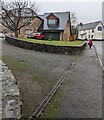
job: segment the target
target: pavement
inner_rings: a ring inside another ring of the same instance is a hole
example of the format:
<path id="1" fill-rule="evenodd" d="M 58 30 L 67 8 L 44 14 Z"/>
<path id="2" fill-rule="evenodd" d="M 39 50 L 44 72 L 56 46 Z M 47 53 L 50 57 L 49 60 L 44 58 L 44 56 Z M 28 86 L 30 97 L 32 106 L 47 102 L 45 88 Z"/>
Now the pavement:
<path id="1" fill-rule="evenodd" d="M 104 51 L 103 53 L 104 49 L 103 50 L 104 42 L 104 41 L 94 41 L 93 44 L 96 50 L 96 51 L 98 58 L 104 72 L 104 53 L 103 55 Z"/>
<path id="2" fill-rule="evenodd" d="M 62 94 L 60 96 L 60 99 L 57 100 L 55 95 L 52 101 L 57 101 L 58 105 L 53 115 L 56 118 L 102 118 L 102 69 L 94 47 L 93 47 L 90 49 L 89 50 L 88 45 L 85 50 L 83 52 L 81 56 L 77 59 L 77 63 L 76 64 L 72 70 L 70 75 L 68 75 L 66 79 L 64 81 L 58 92 L 58 94 Z M 48 108 L 53 106 L 54 105 L 50 101 L 49 107 L 48 105 L 44 114 L 48 110 L 50 110 L 51 112 L 51 109 L 47 109 Z M 47 115 L 43 115 L 43 117 L 47 117 Z M 49 117 L 51 115 L 48 115 L 48 116 Z M 49 113 L 49 111 L 48 112 Z"/>

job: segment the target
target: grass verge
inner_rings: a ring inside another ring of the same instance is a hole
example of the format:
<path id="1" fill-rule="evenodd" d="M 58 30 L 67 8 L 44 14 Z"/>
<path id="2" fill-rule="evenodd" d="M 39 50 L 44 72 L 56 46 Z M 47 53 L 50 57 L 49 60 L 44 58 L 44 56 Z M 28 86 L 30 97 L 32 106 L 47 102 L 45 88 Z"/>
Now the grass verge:
<path id="1" fill-rule="evenodd" d="M 80 41 L 76 40 L 71 42 L 69 41 L 59 41 L 51 40 L 53 41 L 43 40 L 39 40 L 26 38 L 21 38 L 20 40 L 26 41 L 29 42 L 37 43 L 42 44 L 54 45 L 59 46 L 79 46 L 83 44 L 84 42 L 85 41 Z"/>

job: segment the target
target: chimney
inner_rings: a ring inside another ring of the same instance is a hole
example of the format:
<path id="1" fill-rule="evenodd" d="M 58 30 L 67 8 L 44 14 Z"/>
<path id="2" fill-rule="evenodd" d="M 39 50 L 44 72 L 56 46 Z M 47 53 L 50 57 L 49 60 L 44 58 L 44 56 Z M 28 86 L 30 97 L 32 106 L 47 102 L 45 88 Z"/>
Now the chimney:
<path id="1" fill-rule="evenodd" d="M 81 24 L 80 22 L 80 26 L 83 26 L 82 22 Z"/>

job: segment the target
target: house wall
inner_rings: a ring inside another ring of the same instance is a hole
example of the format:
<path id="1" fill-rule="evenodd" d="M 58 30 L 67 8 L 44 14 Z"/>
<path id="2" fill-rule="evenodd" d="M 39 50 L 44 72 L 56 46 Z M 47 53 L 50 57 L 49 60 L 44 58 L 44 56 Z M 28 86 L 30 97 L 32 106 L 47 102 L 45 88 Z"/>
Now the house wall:
<path id="1" fill-rule="evenodd" d="M 102 24 L 101 23 L 98 24 L 95 29 L 83 30 L 82 31 L 78 31 L 78 37 L 79 39 L 103 39 L 103 31 L 98 31 L 98 26 L 101 26 L 103 28 Z M 86 33 L 82 38 L 80 35 L 84 33 Z M 94 30 L 94 32 L 91 31 Z M 104 30 L 104 29 L 103 30 Z"/>
<path id="2" fill-rule="evenodd" d="M 60 36 L 61 39 L 59 40 L 68 41 L 69 40 L 70 32 L 70 20 L 68 20 L 65 28 L 64 32 L 61 32 L 61 38 Z"/>
<path id="3" fill-rule="evenodd" d="M 104 39 L 104 28 L 103 30 L 103 41 Z"/>
<path id="4" fill-rule="evenodd" d="M 103 31 L 98 31 L 98 26 L 101 26 L 103 28 L 102 24 L 100 23 L 96 26 L 94 34 L 96 40 L 97 39 L 103 39 Z"/>
<path id="5" fill-rule="evenodd" d="M 38 29 L 41 23 L 41 20 L 38 18 L 34 18 L 36 19 L 33 19 L 30 25 L 23 27 L 20 31 L 19 37 L 27 37 L 27 35 L 33 32 L 37 32 Z M 25 32 L 28 31 L 30 32 Z"/>
<path id="6" fill-rule="evenodd" d="M 88 39 L 89 34 L 89 30 L 81 30 L 83 31 L 78 31 L 78 38 L 81 39 L 86 39 L 87 38 Z M 86 33 L 84 36 L 79 36 L 82 34 L 83 34 Z"/>

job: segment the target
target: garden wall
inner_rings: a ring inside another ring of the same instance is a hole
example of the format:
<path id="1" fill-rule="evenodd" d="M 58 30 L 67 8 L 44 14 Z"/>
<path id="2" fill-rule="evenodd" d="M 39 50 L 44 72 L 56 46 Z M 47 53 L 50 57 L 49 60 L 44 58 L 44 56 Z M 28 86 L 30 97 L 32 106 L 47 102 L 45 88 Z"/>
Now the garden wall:
<path id="1" fill-rule="evenodd" d="M 2 90 L 0 94 L 0 118 L 1 118 L 0 120 L 20 120 L 22 117 L 22 111 L 21 106 L 22 108 L 22 103 L 20 95 L 20 92 L 18 88 L 17 82 L 12 73 L 11 70 L 8 69 L 7 65 L 0 60 L 0 70 L 1 68 L 0 73 L 0 90 Z"/>
<path id="2" fill-rule="evenodd" d="M 6 36 L 6 42 L 8 42 L 8 43 L 21 48 L 33 50 L 39 51 L 52 53 L 63 54 L 71 54 L 69 55 L 74 54 L 80 54 L 84 49 L 86 45 L 86 43 L 82 44 L 84 45 L 78 46 L 59 46 L 51 45 L 41 44 L 29 42 L 25 41 L 19 40 L 18 39 Z"/>

